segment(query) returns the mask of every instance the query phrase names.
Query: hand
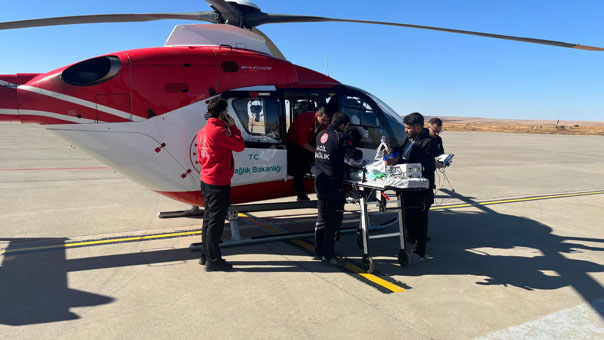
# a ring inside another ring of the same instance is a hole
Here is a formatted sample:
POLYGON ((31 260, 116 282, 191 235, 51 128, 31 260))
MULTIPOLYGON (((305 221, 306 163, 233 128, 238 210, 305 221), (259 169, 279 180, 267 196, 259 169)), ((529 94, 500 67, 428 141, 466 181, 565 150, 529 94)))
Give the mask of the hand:
POLYGON ((224 115, 224 121, 228 124, 226 125, 231 126, 236 125, 236 123, 234 119, 230 116, 227 114, 224 115))
POLYGON ((385 157, 389 154, 393 153, 393 149, 391 148, 387 148, 389 149, 383 149, 382 152, 382 157, 385 157))

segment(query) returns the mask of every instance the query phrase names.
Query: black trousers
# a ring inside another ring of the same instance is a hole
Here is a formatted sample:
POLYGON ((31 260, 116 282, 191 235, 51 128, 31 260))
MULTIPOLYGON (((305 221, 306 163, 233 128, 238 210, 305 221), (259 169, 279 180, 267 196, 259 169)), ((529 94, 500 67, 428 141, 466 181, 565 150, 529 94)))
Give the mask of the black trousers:
POLYGON ((202 252, 201 256, 205 256, 209 262, 215 262, 222 259, 219 245, 222 235, 230 201, 230 186, 217 186, 201 182, 201 191, 204 198, 205 207, 204 210, 202 232, 202 252))
POLYGON ((432 189, 416 192, 406 192, 401 195, 405 208, 404 214, 405 222, 405 227, 407 231, 408 241, 412 244, 417 242, 416 254, 423 257, 426 253, 427 234, 428 226, 428 213, 434 199, 434 195, 432 189))
POLYGON ((288 141, 287 143, 288 163, 292 170, 288 172, 294 176, 294 185, 296 192, 298 196, 306 196, 306 191, 304 187, 304 175, 310 171, 310 167, 314 160, 314 155, 310 152, 296 143, 292 143, 288 141))
POLYGON ((316 255, 321 255, 328 259, 335 256, 335 244, 336 234, 342 224, 345 199, 345 192, 341 185, 333 184, 328 184, 318 185, 315 182, 315 188, 317 195, 318 215, 315 230, 315 242, 316 246, 315 251, 316 255))

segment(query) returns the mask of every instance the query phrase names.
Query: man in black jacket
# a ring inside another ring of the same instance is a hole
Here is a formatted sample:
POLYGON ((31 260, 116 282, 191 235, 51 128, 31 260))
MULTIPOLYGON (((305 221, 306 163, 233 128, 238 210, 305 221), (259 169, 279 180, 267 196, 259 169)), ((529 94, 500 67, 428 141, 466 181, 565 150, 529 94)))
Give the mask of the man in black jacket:
POLYGON ((408 208, 404 210, 405 222, 405 226, 408 232, 409 241, 413 243, 417 242, 417 246, 412 260, 416 261, 420 261, 424 259, 426 255, 426 246, 428 223, 428 212, 434 200, 434 194, 433 190, 435 181, 435 158, 439 153, 435 140, 429 134, 428 130, 424 128, 424 119, 421 114, 414 112, 404 117, 405 132, 407 133, 407 138, 402 147, 395 151, 399 152, 400 156, 392 159, 390 163, 421 163, 422 167, 422 176, 429 180, 429 189, 418 191, 405 191, 400 197, 408 208))
POLYGON ((437 145, 436 146, 438 150, 438 155, 441 155, 445 153, 444 150, 442 138, 441 139, 440 134, 442 131, 442 120, 439 118, 434 117, 429 120, 428 125, 428 130, 430 135, 435 141, 437 145))
POLYGON ((340 265, 335 257, 335 241, 336 233, 342 223, 345 198, 345 192, 343 188, 343 179, 346 170, 344 160, 346 156, 359 161, 362 157, 362 152, 354 147, 346 135, 349 124, 349 118, 343 113, 338 112, 334 114, 327 129, 319 133, 316 138, 315 163, 316 167, 315 188, 317 195, 318 215, 315 230, 315 259, 321 259, 328 265, 340 265))

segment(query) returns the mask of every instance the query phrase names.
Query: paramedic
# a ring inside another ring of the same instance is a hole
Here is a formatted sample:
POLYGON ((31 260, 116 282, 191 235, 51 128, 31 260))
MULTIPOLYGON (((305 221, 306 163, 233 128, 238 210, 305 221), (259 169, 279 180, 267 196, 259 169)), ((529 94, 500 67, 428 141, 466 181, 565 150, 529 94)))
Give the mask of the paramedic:
POLYGON ((315 138, 320 131, 324 130, 329 122, 330 117, 327 113, 325 107, 320 107, 316 112, 308 111, 297 116, 290 127, 287 134, 287 148, 288 162, 293 169, 294 185, 297 195, 297 201, 307 201, 309 200, 304 187, 304 176, 309 170, 314 158, 315 148, 314 146, 315 138))
POLYGON ((421 163, 422 169, 422 176, 430 181, 428 189, 417 191, 406 191, 402 192, 401 197, 407 207, 403 213, 405 217, 405 226, 408 232, 410 243, 417 243, 414 254, 412 254, 412 261, 417 262, 426 259, 426 246, 428 222, 428 212, 434 200, 434 194, 433 189, 434 185, 435 157, 438 153, 438 151, 435 140, 430 137, 428 130, 423 128, 424 124, 424 119, 421 114, 414 112, 404 117, 403 120, 407 137, 402 147, 396 150, 400 155, 390 160, 389 163, 421 163))
POLYGON ((345 156, 359 161, 362 157, 362 152, 354 147, 346 135, 350 120, 344 113, 339 112, 334 114, 329 127, 317 135, 316 140, 315 163, 317 171, 315 179, 315 189, 318 201, 318 215, 315 230, 315 259, 320 259, 330 265, 340 265, 335 256, 335 235, 342 223, 345 198, 345 192, 343 188, 343 182, 345 170, 345 156))

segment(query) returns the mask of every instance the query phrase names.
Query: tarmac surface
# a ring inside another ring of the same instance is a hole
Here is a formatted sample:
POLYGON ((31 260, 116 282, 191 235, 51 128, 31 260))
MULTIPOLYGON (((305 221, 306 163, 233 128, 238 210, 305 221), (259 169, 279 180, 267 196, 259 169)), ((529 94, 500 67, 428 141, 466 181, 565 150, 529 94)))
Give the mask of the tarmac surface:
MULTIPOLYGON (((235 265, 235 272, 207 274, 197 262, 199 254, 188 249, 190 243, 199 242, 200 219, 157 219, 157 212, 191 208, 142 188, 39 126, 2 122, 0 128, 0 339, 158 339, 171 338, 266 339, 604 339, 604 138, 600 136, 578 136, 445 132, 443 136, 446 151, 455 154, 453 165, 445 171, 450 183, 439 174, 440 189, 430 217, 428 253, 435 258, 403 268, 397 263, 398 238, 372 240, 370 249, 377 268, 371 276, 359 272, 361 254, 353 234, 343 235, 335 250, 348 260, 345 268, 328 268, 311 259, 311 239, 278 242, 223 248, 224 257, 235 265)), ((278 233, 292 225, 312 227, 316 211, 306 210, 248 213, 241 217, 242 232, 278 233)), ((358 207, 347 205, 347 220, 355 220, 358 207)))

